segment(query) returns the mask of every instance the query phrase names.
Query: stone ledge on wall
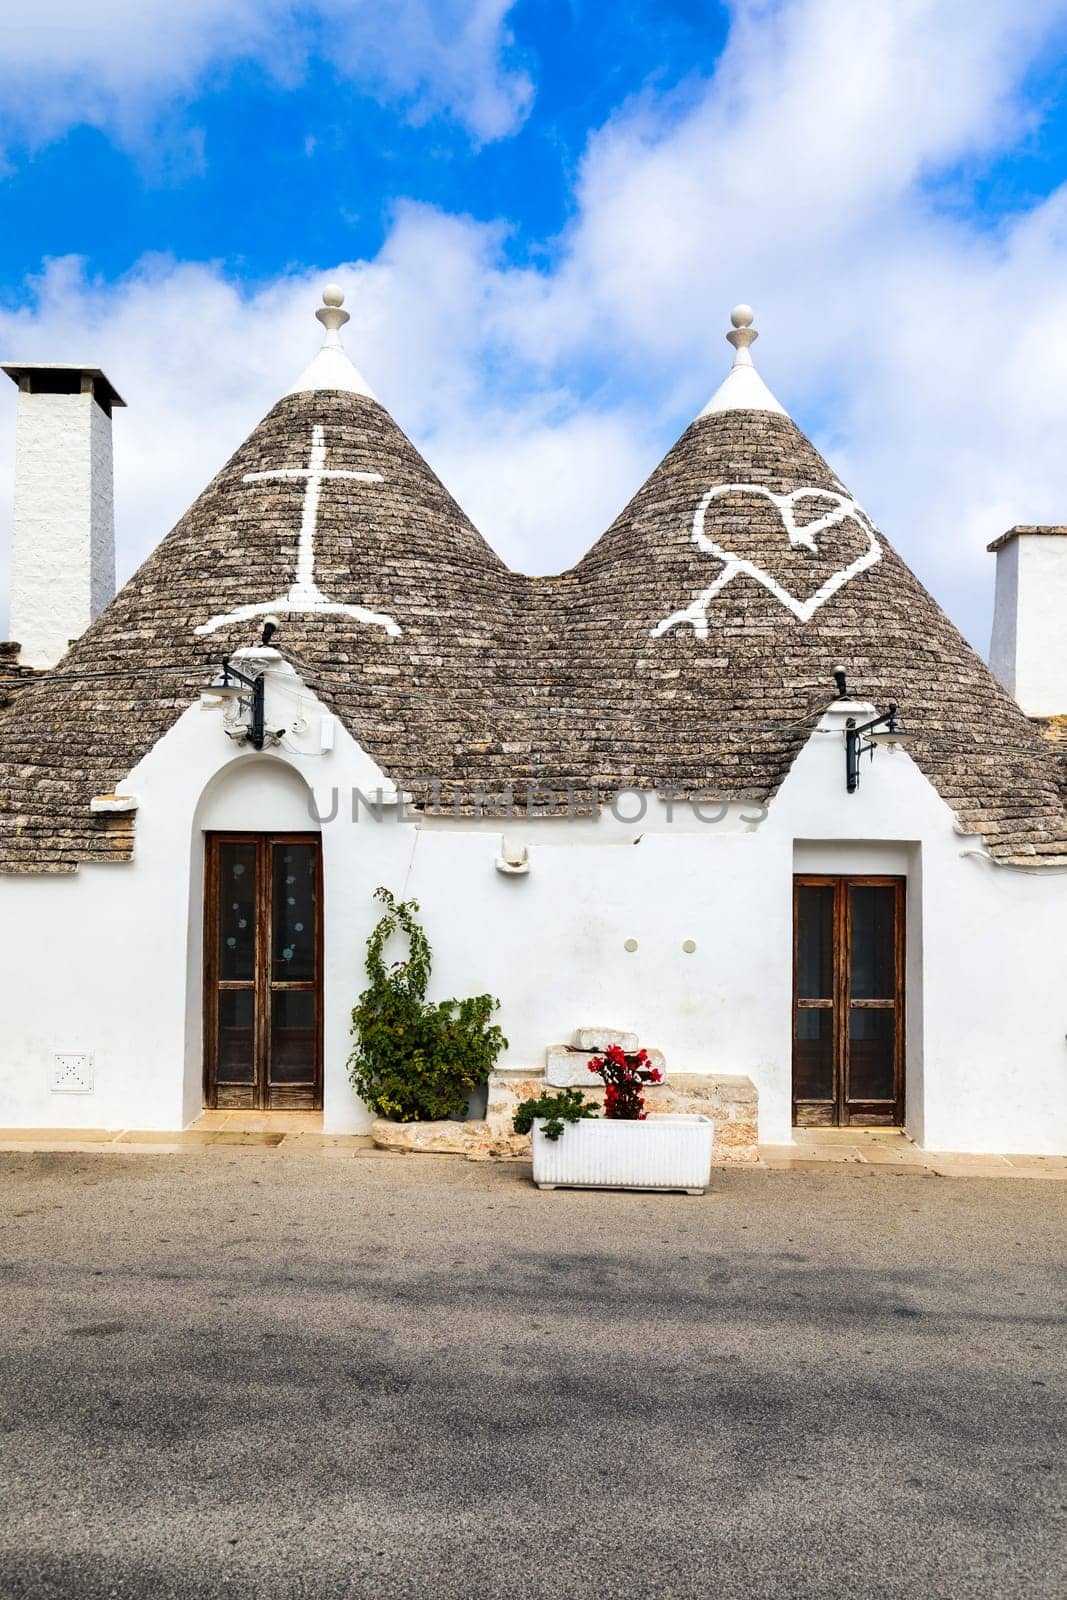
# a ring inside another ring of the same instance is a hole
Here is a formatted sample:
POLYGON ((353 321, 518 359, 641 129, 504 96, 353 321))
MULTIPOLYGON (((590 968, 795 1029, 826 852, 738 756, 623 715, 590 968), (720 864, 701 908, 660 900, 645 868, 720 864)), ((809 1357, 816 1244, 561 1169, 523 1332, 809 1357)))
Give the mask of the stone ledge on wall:
MULTIPOLYGON (((514 1134, 511 1120, 520 1101, 540 1096, 548 1088, 544 1076, 520 1071, 496 1071, 490 1076, 486 1119, 480 1121, 403 1123, 377 1119, 370 1132, 377 1147, 401 1152, 462 1155, 473 1161, 527 1156, 530 1148, 529 1136, 514 1134)), ((758 1092, 747 1076, 684 1074, 675 1076, 670 1083, 646 1089, 646 1104, 651 1114, 699 1114, 711 1117, 715 1125, 713 1165, 724 1166, 756 1161, 758 1136, 758 1092)), ((592 1100, 603 1101, 603 1088, 591 1086, 587 1091, 592 1100)))

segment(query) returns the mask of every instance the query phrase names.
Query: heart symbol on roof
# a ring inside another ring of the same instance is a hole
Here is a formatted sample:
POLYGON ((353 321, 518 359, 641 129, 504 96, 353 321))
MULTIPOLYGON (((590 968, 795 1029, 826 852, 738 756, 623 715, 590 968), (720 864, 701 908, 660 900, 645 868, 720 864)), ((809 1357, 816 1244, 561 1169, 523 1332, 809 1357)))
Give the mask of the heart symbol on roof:
POLYGON ((760 583, 800 620, 805 622, 848 581, 880 560, 882 551, 872 524, 864 511, 847 494, 815 487, 802 487, 785 494, 776 494, 762 485, 732 484, 716 486, 704 495, 694 514, 692 537, 697 546, 723 563, 723 571, 689 606, 661 621, 651 632, 656 638, 680 623, 690 623, 696 636, 706 640, 709 628, 707 607, 713 597, 743 571, 760 583), (868 537, 867 547, 854 561, 832 573, 812 595, 800 601, 760 565, 723 547, 703 531, 707 510, 716 498, 736 493, 749 493, 768 499, 777 509, 791 547, 801 546, 818 555, 817 536, 852 518, 868 537), (795 518, 800 502, 812 499, 834 502, 826 513, 800 525, 795 518))

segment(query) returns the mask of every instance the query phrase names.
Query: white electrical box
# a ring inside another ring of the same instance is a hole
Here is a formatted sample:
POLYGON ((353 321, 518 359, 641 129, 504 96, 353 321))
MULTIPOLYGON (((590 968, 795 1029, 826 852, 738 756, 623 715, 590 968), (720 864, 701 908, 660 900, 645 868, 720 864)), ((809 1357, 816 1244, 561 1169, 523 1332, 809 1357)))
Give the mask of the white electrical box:
POLYGON ((94 1085, 93 1057, 86 1053, 64 1053, 53 1055, 49 1086, 52 1093, 92 1094, 94 1085))

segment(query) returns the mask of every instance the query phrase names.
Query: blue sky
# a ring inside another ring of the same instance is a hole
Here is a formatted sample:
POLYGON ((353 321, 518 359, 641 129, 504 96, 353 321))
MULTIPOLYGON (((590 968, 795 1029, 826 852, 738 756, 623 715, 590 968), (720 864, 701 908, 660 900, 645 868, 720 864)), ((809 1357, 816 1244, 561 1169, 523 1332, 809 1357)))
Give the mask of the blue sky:
POLYGON ((18 296, 44 256, 82 254, 91 272, 115 279, 149 251, 217 261, 236 277, 251 282, 300 266, 373 255, 381 248, 397 198, 413 198, 485 221, 506 217, 511 229, 504 250, 512 262, 541 264, 551 259, 553 240, 572 215, 574 178, 590 131, 603 125, 629 98, 646 90, 673 91, 713 66, 727 34, 726 9, 694 0, 592 4, 584 0, 526 0, 508 10, 500 65, 528 78, 532 88, 528 113, 516 116, 505 136, 486 138, 457 111, 434 112, 412 95, 388 99, 353 88, 333 64, 312 56, 295 83, 286 83, 253 59, 208 74, 187 93, 147 110, 133 140, 82 122, 43 143, 25 122, 8 145, 4 205, 10 223, 0 239, 0 270, 7 293, 18 296))
MULTIPOLYGON (((1062 439, 1067 412, 1067 0, 865 0, 599 2, 588 0, 183 0, 37 0, 0 33, 0 338, 5 358, 98 360, 131 403, 115 424, 120 576, 133 569, 302 366, 317 341, 311 314, 324 276, 339 276, 349 293, 351 350, 380 394, 504 557, 527 570, 558 570, 577 559, 636 488, 723 375, 729 306, 743 297, 757 306, 763 376, 974 642, 985 647, 993 578, 984 543, 1015 521, 1067 521, 1062 439)), ((0 396, 0 537, 9 514, 14 407, 0 396)))

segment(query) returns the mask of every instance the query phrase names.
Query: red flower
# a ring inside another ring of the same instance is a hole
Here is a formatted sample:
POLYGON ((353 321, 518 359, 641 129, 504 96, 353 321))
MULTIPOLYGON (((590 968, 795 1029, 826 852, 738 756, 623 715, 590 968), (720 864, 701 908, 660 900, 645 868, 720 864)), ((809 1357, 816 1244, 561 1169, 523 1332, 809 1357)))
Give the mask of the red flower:
POLYGON ((602 1055, 595 1055, 588 1060, 587 1067, 590 1072, 599 1075, 604 1085, 604 1116, 620 1120, 643 1120, 645 1115, 642 1091, 645 1084, 662 1082, 662 1073, 651 1065, 647 1050, 641 1049, 628 1056, 617 1042, 606 1047, 602 1055))

